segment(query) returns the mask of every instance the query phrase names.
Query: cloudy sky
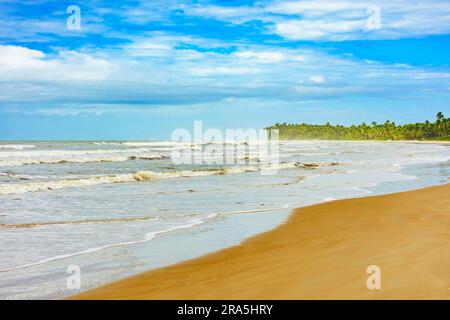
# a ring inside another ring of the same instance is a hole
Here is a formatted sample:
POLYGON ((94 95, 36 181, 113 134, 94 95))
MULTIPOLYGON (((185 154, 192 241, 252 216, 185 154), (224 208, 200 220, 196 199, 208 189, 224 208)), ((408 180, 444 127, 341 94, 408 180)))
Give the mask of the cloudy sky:
POLYGON ((64 1, 0 0, 0 139, 168 139, 173 130, 179 128, 191 129, 194 120, 202 120, 205 127, 225 128, 260 128, 276 122, 353 124, 363 122, 393 120, 399 123, 433 120, 438 110, 450 115, 450 0, 401 1, 397 0, 352 1, 206 0, 94 1, 64 1), (74 5, 80 8, 80 28, 77 28, 78 16, 74 5))

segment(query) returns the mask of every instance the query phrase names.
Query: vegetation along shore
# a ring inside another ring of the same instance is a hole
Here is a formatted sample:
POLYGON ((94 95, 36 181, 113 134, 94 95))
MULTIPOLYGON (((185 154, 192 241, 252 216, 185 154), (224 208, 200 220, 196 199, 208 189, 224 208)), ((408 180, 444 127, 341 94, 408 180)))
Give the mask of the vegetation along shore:
POLYGON ((398 125, 395 122, 387 121, 383 124, 378 124, 374 121, 369 125, 363 123, 359 125, 346 126, 340 125, 332 125, 328 123, 324 125, 300 124, 296 124, 278 123, 265 129, 269 131, 277 128, 279 131, 279 138, 282 140, 296 140, 311 139, 334 140, 433 140, 450 141, 450 118, 446 118, 442 112, 437 113, 435 122, 426 121, 421 123, 417 123, 398 125))

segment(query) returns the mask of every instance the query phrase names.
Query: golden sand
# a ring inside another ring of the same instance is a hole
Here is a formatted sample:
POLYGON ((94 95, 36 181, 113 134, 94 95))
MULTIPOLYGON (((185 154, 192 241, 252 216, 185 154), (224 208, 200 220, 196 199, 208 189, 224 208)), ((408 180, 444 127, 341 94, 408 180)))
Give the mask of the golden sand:
POLYGON ((237 246, 225 249, 196 259, 133 276, 75 296, 76 299, 396 299, 450 299, 450 184, 425 189, 387 195, 336 201, 298 209, 294 211, 286 223, 272 230, 249 239, 237 246), (381 271, 381 289, 369 290, 366 284, 368 276, 367 271, 368 265, 378 265, 381 271))

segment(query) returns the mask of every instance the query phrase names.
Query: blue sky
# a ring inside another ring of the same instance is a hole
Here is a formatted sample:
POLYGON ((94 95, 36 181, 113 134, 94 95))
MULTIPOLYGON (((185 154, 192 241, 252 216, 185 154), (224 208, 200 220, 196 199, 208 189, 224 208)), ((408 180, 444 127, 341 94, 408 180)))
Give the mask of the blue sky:
POLYGON ((178 128, 192 129, 193 120, 203 120, 205 128, 259 128, 278 122, 338 123, 347 125, 363 122, 392 120, 400 123, 433 120, 438 110, 450 115, 450 2, 446 0, 400 1, 323 1, 233 0, 211 1, 176 0, 132 1, 34 1, 0 0, 0 140, 55 139, 169 139, 172 131, 178 128), (81 29, 67 28, 69 5, 79 5, 81 29))

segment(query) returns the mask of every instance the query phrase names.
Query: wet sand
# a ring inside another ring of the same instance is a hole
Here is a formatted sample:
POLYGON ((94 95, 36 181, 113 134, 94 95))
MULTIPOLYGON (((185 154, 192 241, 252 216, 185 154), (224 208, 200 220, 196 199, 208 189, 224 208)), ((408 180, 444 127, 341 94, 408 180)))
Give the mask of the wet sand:
POLYGON ((77 299, 399 299, 450 299, 450 184, 388 195, 334 201, 294 210, 287 222, 274 229, 251 238, 239 245, 171 266, 139 274, 71 297, 77 299), (366 282, 369 276, 366 269, 371 265, 378 265, 381 271, 381 289, 368 290, 366 282))

